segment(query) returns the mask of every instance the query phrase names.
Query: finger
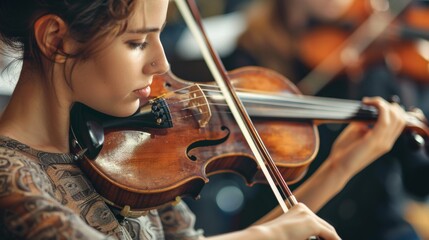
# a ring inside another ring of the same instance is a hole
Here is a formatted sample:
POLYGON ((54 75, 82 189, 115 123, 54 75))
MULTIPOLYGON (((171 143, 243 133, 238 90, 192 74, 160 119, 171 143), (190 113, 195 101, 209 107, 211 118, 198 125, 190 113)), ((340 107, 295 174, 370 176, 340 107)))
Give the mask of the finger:
POLYGON ((338 240, 342 239, 340 237, 335 230, 333 231, 329 229, 322 226, 320 229, 321 230, 317 233, 315 233, 316 236, 324 240, 338 240))
POLYGON ((396 120, 396 125, 394 129, 395 130, 395 135, 396 137, 400 135, 405 127, 407 122, 406 120, 407 118, 407 114, 404 110, 403 108, 398 105, 394 105, 393 108, 394 119, 396 120))
POLYGON ((410 111, 410 115, 411 115, 417 118, 421 121, 422 121, 426 122, 427 120, 422 110, 418 108, 414 108, 410 111))
POLYGON ((402 133, 402 126, 405 119, 402 112, 403 112, 402 108, 398 104, 394 103, 390 104, 381 98, 378 97, 374 98, 365 99, 365 103, 371 105, 375 106, 379 111, 379 115, 376 124, 375 124, 372 132, 371 137, 382 137, 384 138, 398 136, 401 131, 402 133))
POLYGON ((406 120, 406 114, 402 107, 397 104, 392 104, 390 107, 390 112, 389 110, 390 118, 390 125, 388 133, 390 133, 390 136, 396 138, 401 134, 405 126, 406 120))
POLYGON ((390 121, 390 116, 388 110, 389 107, 387 102, 383 99, 379 97, 373 97, 371 98, 365 98, 364 97, 363 102, 368 105, 371 105, 377 108, 379 115, 378 113, 378 118, 376 124, 374 125, 373 132, 377 132, 382 131, 384 127, 388 126, 388 125, 390 121))
POLYGON ((376 151, 372 152, 376 155, 373 156, 377 157, 382 154, 390 150, 393 146, 394 141, 396 141, 396 134, 397 129, 392 129, 397 127, 395 127, 395 117, 394 112, 392 106, 383 99, 379 97, 373 98, 365 98, 364 101, 365 104, 371 105, 377 108, 379 113, 378 118, 371 131, 363 137, 364 141, 373 142, 377 144, 371 144, 370 147, 376 151))
POLYGON ((336 239, 341 239, 336 231, 334 227, 324 220, 323 219, 316 216, 317 223, 318 225, 319 231, 314 234, 324 240, 333 239, 338 240, 336 239))
POLYGON ((366 104, 375 106, 379 111, 379 116, 377 121, 374 126, 373 131, 366 136, 367 139, 372 139, 376 141, 382 140, 382 144, 378 146, 381 152, 385 152, 391 149, 393 145, 397 138, 403 130, 405 123, 405 113, 403 109, 399 105, 395 103, 389 104, 384 100, 380 98, 376 97, 377 98, 368 98, 364 99, 364 103, 366 104))
POLYGON ((324 220, 319 217, 306 206, 302 203, 299 203, 294 206, 293 207, 295 213, 301 215, 307 215, 311 216, 308 228, 306 228, 310 230, 309 234, 311 234, 311 236, 316 236, 320 237, 325 240, 335 240, 340 239, 340 238, 336 231, 334 227, 324 220))

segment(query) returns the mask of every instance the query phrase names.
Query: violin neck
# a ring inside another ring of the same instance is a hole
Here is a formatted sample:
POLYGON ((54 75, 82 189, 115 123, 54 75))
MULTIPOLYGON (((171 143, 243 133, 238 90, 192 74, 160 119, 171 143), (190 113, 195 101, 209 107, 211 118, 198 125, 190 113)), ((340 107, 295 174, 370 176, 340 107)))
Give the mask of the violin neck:
POLYGON ((267 95, 248 92, 239 92, 240 98, 243 102, 249 115, 254 118, 269 118, 290 119, 302 121, 314 121, 318 123, 332 123, 339 122, 362 121, 372 121, 376 120, 378 116, 378 112, 376 108, 371 106, 365 105, 361 102, 357 101, 342 99, 325 98, 283 94, 267 95))
MULTIPOLYGON (((373 122, 377 120, 379 113, 376 107, 363 104, 361 101, 345 99, 332 98, 298 95, 290 93, 276 93, 241 89, 237 89, 237 94, 245 107, 247 112, 252 119, 271 119, 301 121, 310 121, 315 124, 340 123, 347 123, 355 121, 368 122, 373 122)), ((405 117, 407 129, 411 129, 424 136, 429 136, 429 129, 427 122, 409 112, 405 117)), ((206 90, 205 94, 210 100, 210 102, 220 108, 225 107, 223 96, 218 91, 210 90, 206 90)), ((229 111, 225 108, 224 111, 229 111)))
MULTIPOLYGON (((239 92, 239 95, 245 106, 249 115, 253 118, 285 119, 299 121, 311 121, 316 124, 339 123, 346 123, 354 121, 369 122, 374 122, 379 117, 378 109, 373 106, 365 105, 360 101, 344 99, 327 98, 299 95, 287 94, 264 94, 253 92, 239 92)), ((429 136, 429 129, 426 123, 413 114, 409 113, 405 116, 406 126, 407 129, 411 129, 417 133, 424 136, 429 136)))

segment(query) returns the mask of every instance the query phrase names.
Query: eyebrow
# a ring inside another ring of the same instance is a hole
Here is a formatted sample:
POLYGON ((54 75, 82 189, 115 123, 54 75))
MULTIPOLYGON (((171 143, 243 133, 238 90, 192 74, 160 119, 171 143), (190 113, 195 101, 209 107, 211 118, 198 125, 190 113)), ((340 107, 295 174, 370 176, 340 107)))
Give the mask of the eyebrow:
POLYGON ((165 21, 162 26, 161 28, 148 28, 132 29, 127 31, 127 33, 131 33, 133 34, 137 33, 140 34, 144 34, 154 32, 158 32, 163 30, 166 25, 166 21, 165 21))

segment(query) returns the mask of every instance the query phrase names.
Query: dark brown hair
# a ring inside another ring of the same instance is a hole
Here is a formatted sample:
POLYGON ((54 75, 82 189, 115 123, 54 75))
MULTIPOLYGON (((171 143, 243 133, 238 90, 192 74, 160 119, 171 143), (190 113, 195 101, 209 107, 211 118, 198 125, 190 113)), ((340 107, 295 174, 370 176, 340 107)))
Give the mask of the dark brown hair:
POLYGON ((82 60, 92 55, 96 50, 98 45, 110 36, 118 35, 125 31, 127 24, 127 20, 133 9, 135 0, 0 0, 0 46, 4 54, 6 50, 20 51, 24 59, 30 59, 39 64, 42 56, 40 51, 34 38, 34 24, 38 18, 47 14, 53 14, 58 16, 63 19, 69 28, 68 36, 80 43, 81 47, 78 52, 70 53, 65 53, 57 50, 57 53, 70 57, 82 60))

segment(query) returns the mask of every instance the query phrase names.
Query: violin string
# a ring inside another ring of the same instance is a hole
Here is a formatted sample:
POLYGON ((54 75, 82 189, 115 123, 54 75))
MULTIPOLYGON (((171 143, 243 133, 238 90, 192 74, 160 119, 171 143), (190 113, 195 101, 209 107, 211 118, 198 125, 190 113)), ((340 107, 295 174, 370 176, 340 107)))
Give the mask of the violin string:
MULTIPOLYGON (((334 98, 320 97, 301 95, 289 94, 279 93, 275 93, 267 92, 259 91, 237 88, 237 92, 242 93, 240 94, 248 93, 256 95, 258 97, 264 96, 269 97, 276 99, 280 99, 294 101, 299 101, 304 103, 307 101, 315 103, 319 103, 323 102, 332 103, 343 105, 359 105, 361 101, 352 100, 348 99, 338 99, 334 98), (342 100, 341 104, 337 101, 342 100)), ((218 86, 213 85, 205 84, 197 84, 207 89, 201 88, 204 92, 216 92, 220 94, 219 96, 222 96, 218 86), (208 89, 212 88, 216 90, 208 89)), ((181 89, 173 91, 173 93, 179 92, 191 87, 192 86, 188 86, 181 89)))
MULTIPOLYGON (((354 118, 357 115, 354 113, 341 113, 343 114, 329 112, 325 113, 310 111, 312 110, 298 109, 283 109, 279 110, 275 109, 271 111, 267 111, 265 108, 261 110, 250 108, 248 111, 249 115, 253 117, 265 117, 287 119, 315 120, 345 120, 354 118)), ((171 114, 179 114, 186 110, 190 110, 194 108, 198 108, 208 104, 202 104, 198 106, 192 106, 180 109, 176 111, 171 111, 171 114)), ((192 116, 196 116, 208 113, 209 112, 199 112, 191 114, 174 118, 179 119, 187 118, 192 116)), ((231 114, 231 111, 222 111, 217 109, 215 110, 211 110, 211 113, 222 113, 231 114)), ((366 118, 370 118, 374 115, 366 114, 360 114, 360 117, 366 118)), ((227 108, 224 104, 220 106, 227 108)))
POLYGON ((250 116, 255 117, 271 117, 294 118, 298 118, 303 117, 301 118, 316 119, 345 119, 357 117, 370 118, 375 115, 369 113, 347 112, 340 113, 336 112, 327 112, 315 111, 304 109, 278 109, 256 108, 248 108, 248 112, 250 116))
MULTIPOLYGON (((251 100, 244 99, 244 104, 249 111, 259 109, 260 112, 270 113, 275 112, 280 116, 286 117, 291 115, 285 113, 292 113, 292 115, 298 116, 307 110, 306 115, 307 117, 316 116, 323 116, 323 113, 326 117, 324 118, 329 118, 337 116, 341 119, 345 118, 344 116, 350 117, 357 116, 363 117, 368 116, 374 116, 374 111, 368 111, 372 109, 364 107, 360 104, 356 104, 355 106, 346 107, 322 104, 322 105, 302 103, 288 102, 288 101, 280 103, 267 101, 251 100), (278 112, 283 112, 283 114, 278 114, 278 112), (289 111, 294 109, 294 112, 289 111)), ((214 99, 222 99, 218 96, 215 96, 214 99)), ((226 104, 219 103, 218 106, 222 105, 226 106, 226 104)), ((213 95, 209 95, 210 98, 213 95)))
MULTIPOLYGON (((249 92, 249 90, 245 90, 237 88, 239 94, 251 94, 255 95, 253 100, 247 100, 248 102, 252 101, 253 103, 266 104, 272 106, 274 102, 269 100, 274 100, 286 103, 293 102, 317 106, 323 106, 332 107, 332 109, 327 109, 330 111, 334 111, 340 108, 350 108, 354 109, 362 106, 361 102, 353 100, 318 97, 300 95, 284 94, 278 94, 272 95, 272 93, 256 92, 249 92), (265 98, 265 101, 260 100, 261 98, 265 98)), ((218 95, 208 94, 207 95, 214 96, 215 99, 220 99, 224 100, 222 95, 218 87, 213 85, 203 84, 198 84, 199 86, 203 86, 207 88, 213 88, 217 90, 201 89, 205 92, 212 93, 219 93, 218 95)), ((175 93, 182 92, 186 89, 191 88, 189 86, 170 92, 175 93)), ((192 91, 187 93, 193 93, 198 91, 192 91)), ((280 103, 277 103, 280 106, 284 106, 280 103)))
MULTIPOLYGON (((345 106, 340 104, 334 105, 319 104, 319 102, 313 101, 312 102, 294 101, 290 102, 290 101, 277 102, 267 101, 263 101, 256 99, 244 99, 243 103, 252 103, 256 104, 265 105, 264 104, 270 107, 277 106, 284 108, 284 107, 303 108, 310 108, 315 110, 338 111, 350 110, 354 110, 358 109, 363 106, 357 102, 352 105, 345 106)), ((224 100, 221 94, 216 95, 210 94, 205 94, 216 101, 224 100)), ((187 101, 191 101, 197 98, 188 98, 177 102, 181 103, 187 101)), ((206 89, 205 92, 209 92, 206 89)), ((288 100, 287 98, 283 100, 288 100)), ((171 103, 174 104, 176 103, 171 103)))
MULTIPOLYGON (((251 116, 266 117, 296 118, 317 119, 347 119, 359 116, 362 117, 371 117, 374 115, 369 112, 359 112, 358 109, 348 110, 341 110, 333 111, 333 109, 323 109, 324 111, 312 107, 294 106, 289 106, 289 108, 272 106, 267 107, 255 106, 248 106, 247 109, 251 116)), ((224 108, 227 108, 227 105, 222 103, 211 103, 209 104, 200 104, 188 106, 180 109, 175 112, 180 112, 186 110, 197 109, 206 105, 211 106, 216 106, 224 108)), ((216 111, 212 110, 212 112, 231 112, 225 111, 216 111)), ((191 99, 179 101, 182 102, 189 101, 191 99)))
MULTIPOLYGON (((260 92, 256 93, 245 91, 238 91, 239 97, 240 95, 247 96, 249 98, 253 96, 253 101, 256 103, 265 103, 271 105, 273 104, 273 101, 282 102, 293 102, 303 104, 310 104, 318 106, 318 105, 331 107, 335 109, 340 108, 338 107, 345 108, 353 108, 357 107, 362 106, 361 102, 352 100, 342 99, 336 99, 316 97, 312 97, 299 95, 281 94, 276 94, 266 93, 264 94, 260 92)), ((212 93, 220 93, 220 91, 203 89, 205 92, 212 93)), ((223 95, 219 94, 216 98, 221 99, 223 95)), ((212 95, 211 93, 207 95, 212 95)))
MULTIPOLYGON (((296 114, 295 112, 289 112, 288 114, 284 114, 276 112, 275 113, 268 116, 271 118, 287 119, 308 120, 333 120, 331 119, 338 120, 346 120, 351 118, 347 116, 340 117, 336 117, 334 116, 330 117, 325 115, 321 115, 319 116, 312 113, 305 114, 303 113, 296 114)), ((173 118, 176 120, 181 120, 186 119, 197 116, 205 114, 209 112, 200 112, 182 116, 183 115, 177 114, 179 112, 177 111, 171 115, 180 115, 176 117, 173 118)), ((230 111, 214 111, 217 113, 232 114, 230 111)))
POLYGON ((360 108, 360 106, 358 105, 351 107, 346 108, 339 106, 328 106, 324 105, 306 104, 291 102, 285 102, 281 103, 275 102, 267 102, 255 100, 244 100, 245 106, 247 102, 247 104, 251 105, 250 104, 261 106, 265 106, 269 108, 276 108, 281 109, 286 107, 300 109, 311 109, 317 111, 326 111, 330 112, 334 111, 341 112, 348 111, 346 112, 354 111, 360 108))
MULTIPOLYGON (((332 114, 321 114, 315 113, 311 111, 284 110, 280 111, 273 111, 267 114, 267 112, 264 108, 264 111, 255 111, 250 110, 249 112, 250 116, 255 117, 266 117, 282 119, 288 119, 311 120, 344 120, 351 119, 355 116, 353 114, 347 115, 348 114, 339 115, 334 113, 332 114)), ((182 116, 181 113, 184 111, 181 110, 170 113, 176 117, 173 118, 179 120, 206 114, 209 112, 205 112, 191 113, 192 114, 182 116)), ((232 114, 230 111, 211 110, 210 113, 217 113, 232 114)), ((371 114, 366 117, 371 118, 371 114)))
MULTIPOLYGON (((366 117, 370 117, 374 115, 370 112, 362 112, 363 106, 359 101, 348 100, 346 104, 339 104, 338 99, 327 99, 316 97, 304 97, 300 96, 294 98, 283 94, 275 96, 279 102, 267 101, 269 100, 262 101, 254 97, 251 99, 244 99, 245 106, 251 104, 260 104, 255 106, 247 106, 252 113, 261 117, 271 117, 294 118, 327 119, 347 119, 355 116, 366 117), (335 100, 335 105, 325 103, 330 103, 335 100), (326 100, 323 105, 320 100, 326 100), (294 100, 291 102, 287 100, 294 100), (308 101, 302 101, 303 99, 308 101)), ((208 105, 212 106, 222 106, 227 107, 227 103, 222 103, 224 100, 221 94, 211 94, 220 92, 218 90, 204 89, 203 90, 210 99, 216 99, 208 105), (215 103, 221 101, 221 103, 215 103)), ((199 92, 198 90, 181 93, 185 90, 191 88, 189 86, 176 90, 164 96, 171 96, 167 99, 171 99, 173 95, 172 93, 191 94, 195 92, 199 92)), ((204 96, 198 96, 192 98, 180 99, 174 102, 168 102, 171 105, 188 102, 200 98, 204 98, 204 96)), ((188 110, 194 108, 199 108, 208 104, 199 104, 197 105, 188 106, 178 111, 188 110)), ((274 97, 266 95, 256 94, 257 97, 269 99, 274 97)), ((217 89, 216 86, 208 85, 202 85, 210 88, 217 89)))
MULTIPOLYGON (((202 115, 208 112, 202 112, 204 113, 199 113, 191 114, 183 116, 181 115, 178 117, 174 117, 173 119, 181 120, 197 116, 200 115, 202 115)), ((176 112, 171 115, 176 115, 177 112, 176 112)))
MULTIPOLYGON (((300 95, 289 93, 277 93, 246 89, 240 88, 236 88, 237 92, 246 93, 252 93, 259 96, 267 96, 275 98, 275 97, 279 97, 283 99, 290 100, 296 100, 300 99, 300 101, 312 100, 316 102, 317 103, 321 102, 338 103, 338 99, 342 101, 343 102, 339 104, 352 104, 352 105, 361 103, 359 102, 361 101, 346 99, 341 99, 325 97, 321 97, 304 95, 300 95)), ((204 84, 197 84, 200 86, 208 88, 215 88, 220 94, 220 91, 218 87, 214 85, 204 84)), ((210 92, 210 91, 214 92, 216 90, 213 90, 205 89, 210 92)))

